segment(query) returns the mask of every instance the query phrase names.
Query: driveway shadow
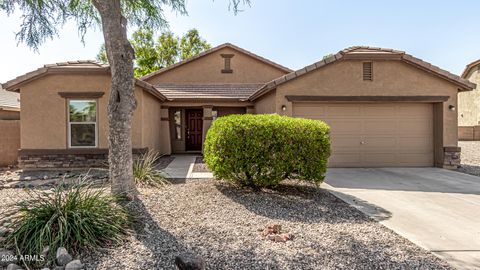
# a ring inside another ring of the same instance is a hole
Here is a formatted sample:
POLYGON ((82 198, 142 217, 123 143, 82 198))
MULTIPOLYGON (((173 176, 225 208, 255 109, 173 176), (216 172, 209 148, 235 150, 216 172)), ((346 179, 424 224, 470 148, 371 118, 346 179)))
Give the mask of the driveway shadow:
MULTIPOLYGON (((259 215, 273 219, 277 219, 295 222, 310 223, 324 222, 331 223, 343 223, 347 222, 354 223, 373 222, 362 213, 335 196, 328 191, 314 185, 301 183, 297 181, 288 181, 288 183, 283 183, 274 189, 264 189, 260 192, 256 192, 249 189, 243 189, 227 183, 217 183, 216 187, 221 193, 237 203, 241 204, 247 209, 259 215)), ((388 218, 392 215, 387 211, 383 209, 380 210, 385 218, 388 218)))
POLYGON ((462 164, 456 171, 466 174, 477 176, 480 176, 480 166, 478 165, 466 164, 462 164))
POLYGON ((430 192, 447 193, 472 194, 480 195, 480 179, 479 177, 439 168, 330 168, 327 173, 326 182, 334 188, 386 190, 395 191, 430 192))

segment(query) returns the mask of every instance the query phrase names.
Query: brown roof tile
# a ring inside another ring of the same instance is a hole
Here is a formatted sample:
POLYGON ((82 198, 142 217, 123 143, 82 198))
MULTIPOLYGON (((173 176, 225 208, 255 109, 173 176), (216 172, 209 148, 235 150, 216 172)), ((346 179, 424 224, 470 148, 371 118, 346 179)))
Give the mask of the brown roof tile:
POLYGON ((340 61, 346 59, 379 59, 398 60, 414 66, 457 85, 460 90, 472 90, 476 85, 458 76, 422 60, 414 57, 402 51, 386 48, 363 46, 354 46, 341 50, 336 54, 303 68, 271 81, 267 83, 250 96, 249 100, 253 101, 268 92, 274 89, 279 85, 294 79, 314 70, 321 68, 337 61, 340 61))
POLYGON ((200 99, 233 99, 242 101, 248 99, 249 96, 264 84, 159 84, 154 86, 170 100, 200 99))

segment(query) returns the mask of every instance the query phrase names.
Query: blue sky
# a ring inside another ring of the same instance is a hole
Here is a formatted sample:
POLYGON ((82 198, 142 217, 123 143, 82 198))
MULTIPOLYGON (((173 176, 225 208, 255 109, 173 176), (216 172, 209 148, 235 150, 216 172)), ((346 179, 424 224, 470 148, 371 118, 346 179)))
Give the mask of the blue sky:
MULTIPOLYGON (((191 28, 197 28, 203 37, 214 46, 226 42, 230 42, 293 69, 297 69, 321 59, 325 55, 353 45, 367 45, 399 49, 459 75, 467 63, 480 58, 480 34, 478 30, 478 10, 480 10, 480 1, 348 1, 322 1, 252 0, 252 5, 236 16, 228 8, 228 0, 188 0, 187 5, 189 16, 181 16, 167 11, 166 16, 170 23, 170 30, 177 34, 182 34, 191 28)), ((39 52, 34 52, 23 44, 17 44, 15 34, 20 24, 19 13, 6 18, 5 13, 0 13, 0 51, 2 52, 0 64, 0 83, 49 63, 82 59, 93 59, 104 39, 99 29, 93 29, 87 33, 85 45, 81 43, 74 24, 67 24, 60 32, 59 36, 41 46, 39 52)))

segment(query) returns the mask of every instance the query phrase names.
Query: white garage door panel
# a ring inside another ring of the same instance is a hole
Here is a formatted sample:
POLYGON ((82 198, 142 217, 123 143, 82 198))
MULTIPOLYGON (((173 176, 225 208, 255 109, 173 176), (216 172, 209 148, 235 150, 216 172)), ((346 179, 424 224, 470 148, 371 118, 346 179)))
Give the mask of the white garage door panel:
POLYGON ((314 103, 294 103, 292 116, 322 120, 331 126, 331 140, 332 154, 329 160, 329 167, 373 167, 418 166, 433 166, 433 153, 434 149, 433 140, 433 104, 419 103, 391 103, 375 104, 371 103, 351 104, 342 104, 334 103, 330 104, 314 103))

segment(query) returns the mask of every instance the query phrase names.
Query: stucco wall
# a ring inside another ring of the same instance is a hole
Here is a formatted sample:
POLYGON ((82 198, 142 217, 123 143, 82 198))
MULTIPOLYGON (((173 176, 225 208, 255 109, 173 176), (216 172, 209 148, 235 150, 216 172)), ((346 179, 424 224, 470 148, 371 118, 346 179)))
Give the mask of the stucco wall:
POLYGON ((217 107, 213 109, 216 109, 218 113, 217 114, 218 117, 225 116, 233 114, 245 114, 246 112, 246 108, 244 107, 217 107))
POLYGON ((477 84, 477 88, 472 91, 463 92, 459 93, 458 98, 458 115, 459 113, 458 122, 459 126, 474 126, 480 124, 480 72, 479 67, 473 69, 467 77, 470 81, 477 84))
POLYGON ((237 51, 230 48, 225 48, 200 58, 189 63, 178 67, 145 80, 153 84, 177 82, 175 83, 261 83, 269 81, 285 74, 285 72, 279 69, 237 51), (224 67, 224 60, 220 54, 235 54, 231 61, 231 68, 234 73, 222 73, 221 71, 224 67))
MULTIPOLYGON (((104 96, 99 98, 97 102, 98 122, 98 148, 104 149, 108 148, 108 133, 107 108, 110 85, 110 75, 102 75, 88 74, 82 75, 64 74, 56 75, 48 75, 31 82, 21 87, 20 92, 22 102, 21 119, 21 149, 64 149, 68 148, 67 132, 67 114, 68 112, 66 100, 57 93, 61 92, 105 92, 104 96)), ((137 109, 134 114, 132 126, 132 142, 133 148, 143 148, 142 137, 142 106, 143 97, 141 88, 136 87, 135 91, 135 95, 137 102, 137 109)))
POLYGON ((0 109, 0 120, 19 120, 20 118, 20 112, 18 111, 9 111, 0 109))
POLYGON ((276 111, 275 107, 276 103, 275 96, 276 95, 276 91, 274 90, 270 92, 261 97, 257 100, 255 102, 255 113, 260 114, 268 114, 275 113, 276 111))
POLYGON ((20 120, 0 120, 0 167, 11 165, 17 163, 18 151, 20 147, 20 120))
POLYGON ((363 81, 362 76, 362 61, 348 60, 344 60, 330 65, 304 75, 287 83, 281 85, 277 88, 276 101, 276 112, 279 114, 292 115, 292 103, 287 101, 284 95, 363 96, 417 96, 421 95, 442 96, 450 96, 449 100, 443 103, 443 110, 441 110, 443 123, 443 146, 457 146, 457 112, 448 109, 449 105, 457 106, 457 87, 451 83, 400 61, 374 61, 373 66, 373 81, 363 81), (282 105, 286 105, 286 111, 282 113, 281 109, 282 105))
POLYGON ((143 123, 142 125, 143 147, 151 149, 162 153, 161 140, 161 105, 155 97, 143 90, 142 119, 143 123))

